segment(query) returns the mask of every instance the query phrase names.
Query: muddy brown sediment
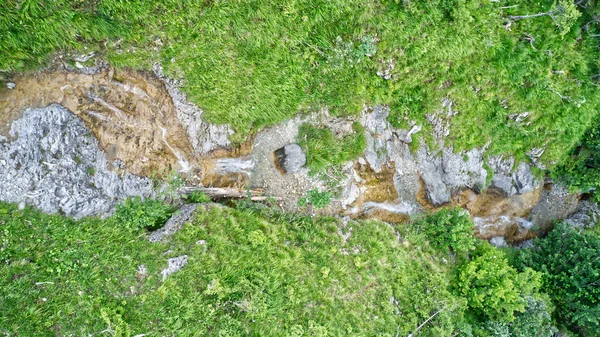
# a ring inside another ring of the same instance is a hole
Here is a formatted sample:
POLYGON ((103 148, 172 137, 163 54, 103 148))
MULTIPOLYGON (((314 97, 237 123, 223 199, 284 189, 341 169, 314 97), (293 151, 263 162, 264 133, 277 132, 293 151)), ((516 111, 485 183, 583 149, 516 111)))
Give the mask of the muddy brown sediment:
POLYGON ((177 119, 174 104, 163 83, 152 74, 125 70, 106 69, 94 75, 82 74, 64 71, 43 72, 18 76, 12 80, 17 84, 13 90, 0 89, 0 135, 8 137, 11 122, 20 117, 26 108, 41 108, 56 102, 65 107, 81 119, 97 138, 110 163, 117 159, 124 163, 127 171, 137 175, 149 176, 174 170, 181 171, 191 171, 198 166, 186 132, 177 119))
POLYGON ((517 243, 537 236, 536 228, 528 227, 527 219, 542 197, 543 188, 541 185, 532 191, 526 193, 509 196, 495 187, 490 187, 479 194, 472 189, 465 189, 453 194, 451 202, 440 206, 434 206, 427 196, 427 188, 421 179, 421 188, 417 195, 417 200, 425 210, 433 212, 445 207, 460 207, 466 210, 476 221, 475 235, 480 238, 488 240, 502 235, 508 243, 517 243))

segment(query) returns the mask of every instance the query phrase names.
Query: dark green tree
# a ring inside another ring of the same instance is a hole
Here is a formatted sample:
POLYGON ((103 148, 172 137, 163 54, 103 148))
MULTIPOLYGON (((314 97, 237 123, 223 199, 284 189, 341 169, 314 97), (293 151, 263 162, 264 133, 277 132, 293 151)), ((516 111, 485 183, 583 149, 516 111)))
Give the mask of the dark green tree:
POLYGON ((542 290, 549 294, 556 308, 555 317, 558 322, 583 336, 600 336, 600 238, 594 234, 578 231, 565 224, 559 224, 546 238, 534 240, 534 247, 520 252, 517 261, 520 268, 532 268, 542 273, 542 290))

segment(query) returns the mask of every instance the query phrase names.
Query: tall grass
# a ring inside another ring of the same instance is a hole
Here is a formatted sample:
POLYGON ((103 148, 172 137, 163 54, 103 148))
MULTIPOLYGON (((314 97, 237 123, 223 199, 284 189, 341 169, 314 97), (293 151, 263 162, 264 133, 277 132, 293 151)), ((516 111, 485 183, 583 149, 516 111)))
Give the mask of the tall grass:
POLYGON ((161 61, 168 75, 184 79, 189 97, 206 111, 205 117, 215 123, 231 123, 238 132, 232 139, 239 142, 256 129, 285 120, 299 111, 326 105, 334 115, 353 115, 362 109, 364 104, 388 104, 393 108, 389 120, 398 127, 406 127, 411 120, 427 126, 425 115, 438 111, 443 98, 451 99, 458 114, 451 119, 452 131, 448 143, 462 149, 489 144, 489 154, 512 153, 523 159, 532 148, 546 148, 541 161, 551 165, 578 141, 597 113, 598 95, 590 77, 597 73, 599 60, 595 40, 589 36, 597 30, 595 24, 584 26, 591 18, 584 14, 566 35, 560 33, 549 16, 520 20, 508 26, 507 16, 549 11, 553 1, 482 1, 442 0, 417 1, 299 0, 282 2, 265 0, 241 1, 165 1, 157 2, 106 0, 102 1, 6 1, 0 3, 0 69, 7 71, 30 69, 44 64, 54 50, 98 49, 116 66, 149 69, 152 62, 161 61), (529 112, 527 120, 515 124, 508 116, 529 112), (387 69, 391 79, 385 80, 376 74, 387 69))

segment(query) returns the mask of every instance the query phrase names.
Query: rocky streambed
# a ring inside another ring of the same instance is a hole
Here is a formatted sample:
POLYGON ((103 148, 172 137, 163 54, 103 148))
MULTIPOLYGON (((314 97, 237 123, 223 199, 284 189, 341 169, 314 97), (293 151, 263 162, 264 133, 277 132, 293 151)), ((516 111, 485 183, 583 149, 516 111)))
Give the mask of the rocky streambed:
POLYGON ((580 195, 569 194, 564 187, 534 176, 531 169, 544 149, 532 151, 529 163, 517 163, 512 156, 487 156, 485 147, 458 153, 445 144, 454 111, 450 100, 441 101, 439 110, 427 115, 434 143, 414 146, 411 139, 424 128, 414 123, 406 130, 393 128, 387 120, 389 108, 385 106, 366 106, 359 117, 344 119, 331 116, 325 111, 309 116, 299 116, 259 132, 243 144, 233 146, 228 138, 234 131, 226 125, 216 125, 203 121, 203 110, 187 101, 177 82, 163 76, 158 64, 151 73, 100 68, 84 71, 63 68, 17 76, 0 92, 0 200, 31 204, 50 214, 57 212, 76 217, 108 214, 116 203, 129 196, 151 196, 155 193, 151 177, 175 171, 179 172, 190 186, 233 188, 259 188, 268 196, 276 197, 284 210, 297 210, 297 202, 311 190, 328 188, 323 180, 310 175, 305 165, 305 154, 295 145, 300 125, 307 122, 327 127, 340 136, 353 131, 352 124, 358 121, 364 126, 367 146, 362 156, 355 161, 345 163, 336 179, 340 195, 321 212, 351 217, 376 218, 395 223, 407 221, 412 215, 446 206, 459 206, 469 211, 477 227, 477 235, 499 245, 524 241, 550 228, 553 220, 568 218, 575 225, 586 225, 598 215, 596 204, 580 201, 580 195))

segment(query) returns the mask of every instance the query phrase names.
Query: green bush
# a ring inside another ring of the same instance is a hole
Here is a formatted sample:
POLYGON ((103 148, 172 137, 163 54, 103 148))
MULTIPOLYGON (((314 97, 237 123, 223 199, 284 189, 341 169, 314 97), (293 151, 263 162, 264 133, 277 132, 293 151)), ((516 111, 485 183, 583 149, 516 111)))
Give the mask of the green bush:
POLYGON ((535 293, 540 284, 540 274, 529 268, 520 273, 514 268, 510 266, 503 252, 486 243, 480 245, 473 255, 470 261, 466 262, 459 269, 456 285, 456 291, 466 299, 470 309, 480 321, 488 320, 502 322, 510 322, 514 320, 516 313, 524 312, 527 304, 524 297, 535 293))
POLYGON ((122 226, 130 230, 138 231, 142 229, 153 230, 161 227, 169 218, 175 210, 172 206, 166 204, 159 200, 147 199, 143 200, 139 197, 126 199, 123 203, 117 205, 115 213, 113 218, 117 225, 122 226))
POLYGON ((457 253, 465 253, 475 249, 475 245, 478 240, 474 237, 474 225, 468 213, 462 209, 458 208, 450 209, 445 208, 441 210, 416 219, 409 225, 414 233, 424 235, 429 242, 436 250, 445 251, 450 250, 457 253))
POLYGON ((542 276, 542 290, 548 294, 556 307, 555 317, 559 324, 567 327, 583 336, 600 336, 600 238, 596 235, 584 232, 582 233, 566 224, 559 224, 545 238, 535 239, 533 248, 522 250, 519 255, 517 261, 520 268, 532 268, 540 272, 542 276))
POLYGON ((515 320, 511 322, 487 321, 483 323, 481 327, 478 327, 478 331, 482 336, 497 337, 552 337, 558 331, 554 325, 551 316, 553 307, 549 304, 549 299, 535 298, 531 296, 525 297, 526 303, 525 311, 515 315, 515 320))

